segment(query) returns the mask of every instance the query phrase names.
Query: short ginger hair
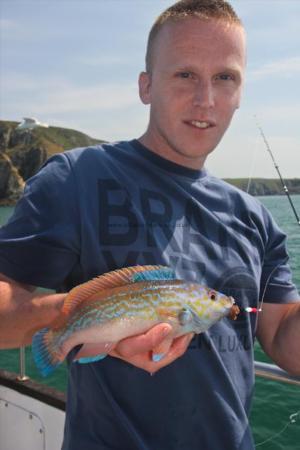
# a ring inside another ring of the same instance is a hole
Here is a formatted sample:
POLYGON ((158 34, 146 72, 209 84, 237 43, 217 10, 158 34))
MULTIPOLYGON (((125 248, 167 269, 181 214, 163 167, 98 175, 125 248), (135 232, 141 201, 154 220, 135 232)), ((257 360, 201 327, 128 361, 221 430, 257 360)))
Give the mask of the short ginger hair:
POLYGON ((154 23, 150 31, 148 38, 146 54, 146 70, 149 74, 151 70, 154 43, 155 39, 161 29, 166 22, 174 22, 185 19, 185 18, 194 17, 204 20, 214 19, 217 20, 222 20, 230 24, 242 25, 242 23, 231 5, 225 0, 179 0, 160 14, 154 23))

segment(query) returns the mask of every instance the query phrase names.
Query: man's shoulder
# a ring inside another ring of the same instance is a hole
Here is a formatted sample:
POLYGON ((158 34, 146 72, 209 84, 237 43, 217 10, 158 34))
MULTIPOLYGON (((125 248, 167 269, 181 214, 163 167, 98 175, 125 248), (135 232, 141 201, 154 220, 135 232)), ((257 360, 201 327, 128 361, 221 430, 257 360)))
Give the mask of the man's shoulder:
POLYGON ((76 148, 52 155, 42 166, 36 174, 26 182, 26 191, 39 189, 40 187, 45 189, 56 186, 58 190, 61 185, 65 187, 70 186, 71 190, 74 184, 83 180, 93 179, 101 173, 105 173, 105 168, 112 169, 117 163, 118 159, 116 153, 124 152, 126 145, 131 145, 124 142, 118 142, 114 143, 106 143, 85 147, 76 148))
POLYGON ((38 172, 33 178, 33 181, 37 179, 41 180, 57 178, 64 180, 68 178, 86 177, 88 174, 92 177, 105 172, 106 169, 113 170, 122 156, 127 154, 126 150, 130 148, 130 142, 124 141, 119 142, 107 143, 103 143, 91 146, 83 147, 79 147, 68 150, 52 155, 43 165, 38 172))
POLYGON ((90 164, 98 161, 103 162, 111 160, 114 155, 118 152, 124 152, 130 145, 130 143, 126 141, 120 141, 116 142, 105 142, 97 144, 92 146, 75 148, 65 151, 62 155, 67 158, 69 162, 72 166, 83 165, 86 163, 90 164))
POLYGON ((232 184, 220 178, 210 175, 209 180, 210 186, 221 193, 223 193, 224 197, 230 200, 230 201, 237 202, 249 207, 251 209, 260 210, 262 206, 261 202, 256 198, 244 191, 232 184))

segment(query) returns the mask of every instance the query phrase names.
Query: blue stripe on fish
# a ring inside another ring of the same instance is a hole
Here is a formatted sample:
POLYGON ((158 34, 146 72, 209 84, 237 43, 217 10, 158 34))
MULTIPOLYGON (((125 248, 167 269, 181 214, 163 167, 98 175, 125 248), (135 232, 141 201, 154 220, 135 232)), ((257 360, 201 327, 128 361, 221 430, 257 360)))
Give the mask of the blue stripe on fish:
POLYGON ((176 279, 175 272, 171 269, 166 267, 164 268, 151 270, 140 272, 137 273, 133 275, 132 280, 134 282, 146 281, 163 280, 171 280, 176 279))

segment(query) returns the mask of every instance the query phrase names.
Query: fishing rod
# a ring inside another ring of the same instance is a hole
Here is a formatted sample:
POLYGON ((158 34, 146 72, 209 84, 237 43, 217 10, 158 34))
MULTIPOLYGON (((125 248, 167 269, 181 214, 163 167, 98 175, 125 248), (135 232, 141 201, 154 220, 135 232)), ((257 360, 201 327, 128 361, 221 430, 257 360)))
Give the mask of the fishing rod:
POLYGON ((280 179, 284 191, 287 196, 297 222, 300 227, 300 219, 298 215, 287 187, 285 181, 282 176, 278 165, 272 152, 268 142, 264 133, 261 126, 259 124, 257 120, 256 116, 253 117, 255 117, 257 126, 263 139, 266 146, 266 148, 270 155, 280 179))

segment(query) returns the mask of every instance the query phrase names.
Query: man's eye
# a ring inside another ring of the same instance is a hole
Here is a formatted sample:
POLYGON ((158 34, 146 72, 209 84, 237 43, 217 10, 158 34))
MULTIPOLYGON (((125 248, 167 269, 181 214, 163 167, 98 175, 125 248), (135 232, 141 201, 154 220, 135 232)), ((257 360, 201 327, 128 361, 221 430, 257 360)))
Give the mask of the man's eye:
POLYGON ((216 79, 218 79, 223 81, 234 80, 234 76, 231 74, 223 73, 218 75, 217 74, 216 79))
POLYGON ((191 77, 192 76, 190 72, 181 72, 177 75, 181 78, 185 78, 186 79, 191 77))

